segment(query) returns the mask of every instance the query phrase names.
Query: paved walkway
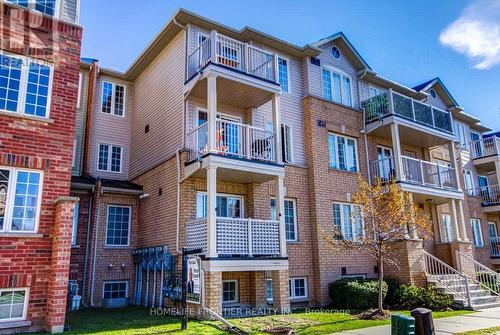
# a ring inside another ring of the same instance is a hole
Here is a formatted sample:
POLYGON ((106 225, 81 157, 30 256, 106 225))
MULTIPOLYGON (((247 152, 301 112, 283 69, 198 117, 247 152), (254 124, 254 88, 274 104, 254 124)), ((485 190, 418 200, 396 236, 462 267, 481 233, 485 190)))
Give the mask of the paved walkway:
MULTIPOLYGON (((434 321, 436 331, 436 335, 447 335, 494 327, 500 327, 500 308, 493 308, 472 314, 436 319, 434 321)), ((391 331, 390 326, 380 326, 355 330, 339 333, 335 335, 390 335, 391 331)))

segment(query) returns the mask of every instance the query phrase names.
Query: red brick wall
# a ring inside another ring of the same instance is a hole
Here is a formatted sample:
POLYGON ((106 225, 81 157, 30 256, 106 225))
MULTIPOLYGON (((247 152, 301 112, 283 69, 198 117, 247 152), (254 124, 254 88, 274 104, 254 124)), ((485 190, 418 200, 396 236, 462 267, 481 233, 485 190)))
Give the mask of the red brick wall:
MULTIPOLYGON (((47 56, 42 58, 54 62, 54 69, 50 116, 50 121, 40 121, 1 113, 0 118, 0 165, 27 167, 44 171, 42 199, 38 233, 38 237, 8 237, 0 235, 0 287, 30 287, 30 296, 28 310, 28 318, 32 323, 30 330, 44 329, 46 321, 48 285, 51 269, 52 242, 54 237, 55 208, 54 201, 57 197, 69 195, 79 68, 81 29, 65 23, 59 22, 20 10, 13 10, 2 2, 0 6, 0 17, 2 49, 27 56, 27 51, 24 46, 29 45, 33 54, 42 55, 41 49, 47 49, 47 56)), ((66 268, 57 271, 68 271, 69 261, 68 257, 66 268)))

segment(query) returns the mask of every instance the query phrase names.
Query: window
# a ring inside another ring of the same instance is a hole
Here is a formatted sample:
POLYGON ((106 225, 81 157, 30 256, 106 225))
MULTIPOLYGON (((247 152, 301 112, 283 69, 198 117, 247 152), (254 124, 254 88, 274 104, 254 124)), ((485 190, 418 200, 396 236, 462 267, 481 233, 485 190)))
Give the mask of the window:
POLYGON ((267 302, 272 302, 273 300, 273 294, 272 279, 268 278, 266 280, 266 298, 267 302))
MULTIPOLYGON (((243 218, 243 199, 241 196, 223 195, 216 195, 216 213, 217 217, 234 218, 243 218)), ((197 192, 197 218, 199 219, 207 217, 207 194, 204 192, 197 192)))
POLYGON ((0 167, 0 231, 17 232, 36 232, 38 224, 40 205, 42 176, 41 172, 0 167))
POLYGON ((72 168, 75 168, 76 167, 76 163, 77 147, 77 142, 78 144, 76 137, 74 140, 73 152, 72 159, 72 168))
POLYGON ((73 246, 77 245, 77 233, 78 229, 79 213, 79 204, 77 201, 74 206, 73 220, 72 231, 71 239, 71 243, 73 246))
POLYGON ((107 219, 106 240, 106 246, 128 246, 129 244, 130 233, 131 215, 131 207, 121 206, 109 206, 108 209, 107 219))
POLYGON ((224 303, 234 303, 238 302, 238 281, 236 280, 223 280, 222 301, 224 303))
MULTIPOLYGON (((297 224, 296 211, 295 200, 291 199, 285 199, 284 204, 285 233, 287 241, 298 241, 297 230, 297 224)), ((273 197, 270 202, 271 214, 271 220, 277 220, 276 205, 276 201, 273 197)))
POLYGON ((7 0, 10 2, 23 7, 33 9, 42 13, 50 16, 54 16, 56 11, 56 0, 7 0))
POLYGON ((494 239, 498 237, 498 233, 497 229, 496 224, 495 222, 488 222, 488 227, 489 237, 494 239))
POLYGON ((108 114, 112 114, 118 116, 124 116, 125 89, 125 86, 120 85, 108 82, 103 82, 102 93, 101 108, 101 112, 108 114))
POLYGON ((299 299, 308 298, 307 279, 306 277, 296 277, 294 278, 290 278, 289 281, 289 293, 290 299, 299 299))
POLYGON ((83 80, 83 76, 82 73, 79 73, 78 93, 77 100, 77 107, 80 108, 81 106, 81 100, 83 80))
POLYGON ((347 171, 354 172, 358 172, 357 161, 357 143, 356 139, 351 138, 331 133, 328 136, 329 154, 330 160, 329 164, 330 168, 347 171))
POLYGON ((118 281, 116 282, 104 282, 103 287, 103 299, 120 299, 127 298, 128 296, 128 282, 126 281, 118 281))
POLYGON ((371 86, 370 85, 368 89, 369 91, 369 98, 374 97, 383 93, 384 92, 380 89, 379 89, 371 86))
POLYGON ((484 247, 484 243, 482 233, 481 227, 481 223, 479 219, 471 218, 470 221, 472 229, 474 246, 479 247, 484 247))
POLYGON ((39 64, 27 58, 10 56, 4 54, 0 54, 0 110, 13 113, 46 118, 49 114, 50 98, 50 91, 52 72, 51 67, 39 64))
POLYGON ((462 148, 467 149, 468 149, 468 144, 467 129, 466 125, 460 122, 456 121, 455 120, 454 126, 456 141, 460 144, 462 148))
POLYGON ((292 130, 291 126, 290 126, 286 124, 282 124, 281 127, 282 149, 282 158, 284 162, 291 163, 293 162, 293 149, 292 130))
POLYGON ((468 170, 464 170, 464 176, 465 186, 466 190, 469 195, 474 195, 474 185, 472 171, 468 170))
POLYGON ((0 289, 0 323, 4 322, 17 321, 26 319, 27 310, 28 304, 28 289, 24 288, 20 289, 0 289))
POLYGON ((337 233, 342 238, 346 240, 355 241, 364 235, 363 221, 354 218, 359 216, 354 212, 358 209, 355 205, 346 203, 333 203, 333 221, 334 227, 337 233))
POLYGON ((340 58, 341 54, 339 49, 335 46, 333 46, 331 50, 332 56, 337 59, 340 58))
POLYGON ((288 59, 280 57, 278 57, 278 69, 279 81, 283 92, 290 93, 289 85, 290 81, 289 64, 289 63, 288 59))
POLYGON ((99 144, 97 168, 100 171, 108 171, 112 172, 121 173, 122 147, 114 145, 106 144, 99 144))
POLYGON ((430 92, 431 97, 434 99, 436 99, 437 95, 436 91, 433 89, 431 89, 430 92))
POLYGON ((322 76, 323 98, 348 106, 352 106, 352 100, 351 79, 349 76, 341 72, 326 68, 322 68, 322 76))
POLYGON ((442 214, 442 237, 441 239, 443 243, 450 242, 452 242, 454 238, 451 223, 451 215, 449 214, 442 214))

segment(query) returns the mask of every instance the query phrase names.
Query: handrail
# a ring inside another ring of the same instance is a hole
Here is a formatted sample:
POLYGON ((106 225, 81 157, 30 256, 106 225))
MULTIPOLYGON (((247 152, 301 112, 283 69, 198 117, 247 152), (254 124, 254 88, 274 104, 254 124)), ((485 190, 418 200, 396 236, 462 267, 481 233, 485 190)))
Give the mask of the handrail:
POLYGON ((425 267, 427 276, 432 278, 442 285, 448 290, 464 299, 468 304, 469 308, 471 305, 471 297, 469 283, 469 277, 460 271, 455 269, 436 257, 425 251, 423 251, 425 259, 425 267))
POLYGON ((470 142, 471 155, 473 159, 491 156, 496 155, 500 155, 500 139, 496 136, 491 136, 493 137, 483 138, 470 142))
POLYGON ((495 295, 500 296, 500 274, 492 270, 481 263, 475 260, 471 257, 462 252, 457 250, 459 257, 461 270, 474 282, 495 295), (469 262, 473 264, 473 268, 464 265, 462 261, 464 259, 469 262), (466 272, 472 270, 473 270, 473 273, 468 273, 466 272))

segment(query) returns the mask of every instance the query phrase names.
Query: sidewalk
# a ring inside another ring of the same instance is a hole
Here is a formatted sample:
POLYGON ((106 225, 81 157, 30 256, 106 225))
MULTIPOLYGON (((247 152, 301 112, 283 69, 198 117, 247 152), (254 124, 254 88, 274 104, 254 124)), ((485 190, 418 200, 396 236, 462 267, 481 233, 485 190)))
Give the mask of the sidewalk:
MULTIPOLYGON (((470 331, 495 327, 500 327, 500 308, 493 308, 487 310, 478 312, 473 314, 437 319, 434 320, 434 323, 436 331, 436 335, 448 335, 470 331)), ((390 326, 380 326, 354 330, 340 333, 335 333, 335 335, 391 335, 391 330, 390 326)))

